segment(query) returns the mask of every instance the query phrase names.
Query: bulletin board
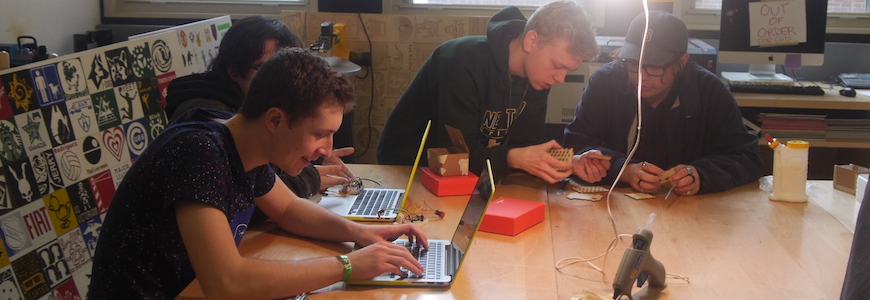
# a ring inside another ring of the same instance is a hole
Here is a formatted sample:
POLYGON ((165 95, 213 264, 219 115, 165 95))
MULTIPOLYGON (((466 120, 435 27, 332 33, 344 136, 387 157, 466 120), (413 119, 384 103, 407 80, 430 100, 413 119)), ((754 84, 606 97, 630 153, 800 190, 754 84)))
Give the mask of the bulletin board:
POLYGON ((0 245, 0 288, 3 299, 85 299, 90 281, 92 259, 104 216, 118 185, 131 166, 151 141, 167 127, 167 118, 164 112, 166 87, 172 79, 203 70, 216 54, 220 39, 230 25, 229 15, 138 36, 127 41, 10 69, 0 71, 0 245))

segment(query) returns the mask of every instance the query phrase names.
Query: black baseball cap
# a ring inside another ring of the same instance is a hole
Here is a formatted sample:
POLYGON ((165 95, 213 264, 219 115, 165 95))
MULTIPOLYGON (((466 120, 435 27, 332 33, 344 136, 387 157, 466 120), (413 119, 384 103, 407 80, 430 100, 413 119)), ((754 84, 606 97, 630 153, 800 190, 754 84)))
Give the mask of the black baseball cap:
MULTIPOLYGON (((687 53, 688 37, 687 27, 684 22, 675 15, 662 11, 653 11, 649 13, 650 19, 644 58, 644 64, 661 65, 665 65, 677 54, 687 53)), ((645 25, 645 16, 642 12, 631 23, 625 39, 625 43, 618 54, 618 58, 639 60, 641 51, 641 47, 645 25)))

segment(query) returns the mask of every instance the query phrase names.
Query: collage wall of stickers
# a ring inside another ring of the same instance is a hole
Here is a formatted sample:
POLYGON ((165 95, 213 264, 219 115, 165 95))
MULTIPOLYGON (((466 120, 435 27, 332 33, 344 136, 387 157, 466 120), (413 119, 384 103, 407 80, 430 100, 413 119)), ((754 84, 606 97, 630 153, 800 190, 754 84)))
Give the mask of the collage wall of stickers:
POLYGON ((165 90, 172 79, 196 72, 202 72, 217 52, 220 39, 231 25, 229 15, 132 37, 127 41, 6 70, 0 71, 0 245, 0 292, 2 299, 40 300, 85 299, 90 281, 92 258, 104 215, 118 185, 132 164, 145 148, 168 125, 164 111, 165 90))

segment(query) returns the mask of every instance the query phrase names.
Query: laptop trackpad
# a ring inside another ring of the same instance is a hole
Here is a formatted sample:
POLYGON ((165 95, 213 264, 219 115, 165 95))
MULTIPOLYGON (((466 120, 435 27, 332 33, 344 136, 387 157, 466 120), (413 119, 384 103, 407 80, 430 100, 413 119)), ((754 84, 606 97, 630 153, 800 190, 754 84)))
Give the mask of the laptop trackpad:
POLYGON ((335 212, 342 215, 347 213, 352 205, 356 197, 354 196, 343 197, 337 196, 323 196, 320 201, 319 205, 324 207, 331 211, 335 212))

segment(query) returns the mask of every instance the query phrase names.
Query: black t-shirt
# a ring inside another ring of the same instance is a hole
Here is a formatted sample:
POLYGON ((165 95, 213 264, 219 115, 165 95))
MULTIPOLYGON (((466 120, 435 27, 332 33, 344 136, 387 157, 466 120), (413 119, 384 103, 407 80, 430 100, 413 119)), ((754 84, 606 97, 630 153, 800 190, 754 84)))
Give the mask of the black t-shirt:
POLYGON ((674 95, 670 95, 664 101, 654 108, 646 102, 642 102, 642 112, 643 114, 641 132, 641 137, 634 160, 645 161, 652 163, 661 168, 665 168, 668 164, 669 149, 667 149, 667 143, 662 141, 668 141, 667 125, 668 115, 672 109, 671 107, 675 101, 674 95))
MULTIPOLYGON (((275 173, 268 165, 257 167, 246 173, 229 130, 219 121, 181 123, 171 126, 156 139, 135 162, 117 189, 105 218, 95 253, 92 276, 88 299, 173 299, 196 277, 180 235, 173 204, 179 201, 192 201, 211 205, 224 212, 234 234, 246 226, 247 220, 232 220, 240 212, 249 217, 254 204, 254 198, 267 194, 275 184, 275 173)), ((204 115, 202 119, 210 119, 211 115, 204 115)))

